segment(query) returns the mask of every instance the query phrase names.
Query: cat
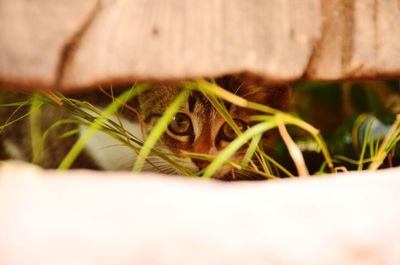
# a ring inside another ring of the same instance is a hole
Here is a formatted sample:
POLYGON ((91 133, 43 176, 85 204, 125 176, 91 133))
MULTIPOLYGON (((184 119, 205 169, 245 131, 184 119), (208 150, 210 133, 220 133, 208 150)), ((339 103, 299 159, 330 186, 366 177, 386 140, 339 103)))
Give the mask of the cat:
MULTIPOLYGON (((155 146, 158 151, 175 155, 173 160, 190 171, 194 172, 204 169, 211 162, 182 156, 182 151, 216 156, 223 149, 237 137, 235 133, 209 101, 206 96, 197 90, 193 90, 187 100, 173 118, 167 129, 155 146)), ((142 140, 146 139, 158 119, 176 96, 182 89, 180 83, 172 84, 156 85, 128 103, 140 113, 140 117, 144 122, 144 128, 141 127, 136 114, 125 109, 116 116, 111 118, 116 122, 122 124, 125 129, 142 140)), ((82 168, 112 170, 131 170, 137 155, 131 148, 123 145, 105 133, 97 132, 88 142, 85 149, 76 160, 71 168, 82 168)), ((257 84, 239 76, 226 76, 215 79, 216 84, 235 94, 248 100, 270 106, 277 109, 283 108, 288 101, 290 94, 290 88, 286 85, 271 87, 257 84)), ((16 123, 11 127, 6 127, 0 134, 3 153, 0 150, 0 158, 10 158, 31 161, 33 156, 29 134, 29 118, 16 123)), ((78 125, 66 124, 57 128, 49 134, 40 160, 38 164, 46 168, 56 168, 77 139, 78 135, 60 138, 62 134, 72 129, 78 125)), ((40 116, 40 131, 44 131, 58 120, 70 118, 71 114, 54 105, 46 104, 41 107, 40 116)), ((254 124, 247 119, 257 112, 225 102, 226 107, 240 130, 244 130, 254 124)), ((252 176, 235 171, 232 167, 224 166, 214 174, 214 178, 226 180, 237 179, 263 179, 264 177, 252 176)), ((150 156, 144 170, 157 171, 165 173, 178 173, 163 160, 155 156, 150 156)), ((87 101, 96 106, 102 108, 107 101, 107 96, 89 93, 79 95, 78 99, 87 101)), ((234 162, 239 162, 243 157, 247 148, 243 147, 230 159, 234 162)), ((1 117, 9 117, 14 110, 9 110, 1 117)), ((80 133, 84 133, 88 127, 80 125, 80 133)), ((27 107, 23 107, 20 112, 27 111, 27 107)))

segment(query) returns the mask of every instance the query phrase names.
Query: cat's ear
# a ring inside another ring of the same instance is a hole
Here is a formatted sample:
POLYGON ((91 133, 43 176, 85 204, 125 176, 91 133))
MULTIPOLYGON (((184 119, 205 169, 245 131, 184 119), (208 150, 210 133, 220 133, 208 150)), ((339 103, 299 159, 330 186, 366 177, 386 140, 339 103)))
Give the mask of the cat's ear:
MULTIPOLYGON (((291 96, 291 92, 292 90, 289 84, 282 84, 278 85, 272 85, 258 86, 258 89, 264 91, 265 96, 264 97, 263 102, 258 102, 260 103, 271 107, 277 109, 283 109, 289 104, 291 96)), ((257 103, 257 99, 255 99, 256 101, 257 103)))
POLYGON ((291 94, 291 90, 290 86, 286 84, 282 85, 258 84, 247 84, 243 85, 242 92, 238 91, 238 95, 250 101, 269 106, 276 109, 282 109, 286 107, 289 103, 291 94))
POLYGON ((273 84, 267 83, 261 79, 251 78, 247 76, 224 76, 216 80, 218 85, 243 98, 247 100, 272 107, 276 109, 282 109, 287 106, 290 100, 291 94, 291 88, 289 84, 273 84))

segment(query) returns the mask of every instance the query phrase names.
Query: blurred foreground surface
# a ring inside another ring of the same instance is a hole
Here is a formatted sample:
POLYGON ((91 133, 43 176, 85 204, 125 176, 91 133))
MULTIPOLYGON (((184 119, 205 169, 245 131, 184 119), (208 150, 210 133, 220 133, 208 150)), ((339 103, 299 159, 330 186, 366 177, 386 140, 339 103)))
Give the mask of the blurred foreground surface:
POLYGON ((86 171, 72 171, 65 173, 45 171, 23 164, 5 162, 0 168, 0 265, 30 264, 152 264, 218 264, 285 264, 289 265, 372 264, 400 264, 400 206, 400 169, 344 174, 316 178, 249 183, 225 183, 147 174, 134 175, 127 173, 105 173, 86 171))

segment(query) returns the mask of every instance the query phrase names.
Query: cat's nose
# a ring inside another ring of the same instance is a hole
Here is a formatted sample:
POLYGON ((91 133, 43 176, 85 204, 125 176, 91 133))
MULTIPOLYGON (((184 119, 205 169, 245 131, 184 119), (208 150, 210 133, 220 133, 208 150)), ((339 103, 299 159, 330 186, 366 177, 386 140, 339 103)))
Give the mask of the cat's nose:
POLYGON ((209 161, 201 160, 192 158, 193 163, 200 169, 198 170, 201 170, 207 167, 210 163, 209 161))

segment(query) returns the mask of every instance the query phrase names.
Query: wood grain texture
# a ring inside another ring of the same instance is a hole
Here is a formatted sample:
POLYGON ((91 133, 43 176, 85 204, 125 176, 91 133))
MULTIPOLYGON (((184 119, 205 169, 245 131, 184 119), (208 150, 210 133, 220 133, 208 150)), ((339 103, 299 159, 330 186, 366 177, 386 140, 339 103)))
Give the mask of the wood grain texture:
POLYGON ((95 9, 97 4, 96 0, 87 0, 83 1, 77 0, 66 1, 58 0, 40 0, 36 1, 22 0, 0 0, 0 82, 30 88, 55 88, 64 55, 64 48, 69 45, 74 35, 79 32, 95 9))
POLYGON ((151 0, 133 0, 120 2, 110 1, 103 1, 103 8, 90 28, 82 39, 79 48, 67 67, 62 84, 63 87, 91 86, 100 80, 104 82, 108 80, 131 82, 135 79, 173 79, 185 77, 212 76, 227 73, 247 71, 263 75, 271 80, 287 80, 301 77, 308 62, 314 42, 319 33, 319 22, 315 23, 315 18, 319 18, 319 6, 316 0, 299 1, 285 0, 262 1, 258 0, 243 1, 239 0, 218 0, 208 1, 186 0, 165 0, 161 1, 151 0))
POLYGON ((27 0, 0 0, 0 83, 30 88, 51 88, 66 91, 101 85, 129 84, 139 80, 169 80, 247 72, 262 77, 268 81, 290 81, 299 79, 318 80, 334 80, 358 78, 400 77, 400 2, 396 0, 208 0, 92 0, 85 1, 39 0, 34 2, 27 0))
POLYGON ((342 79, 392 77, 398 78, 400 75, 400 1, 396 0, 326 0, 321 2, 323 12, 322 37, 317 46, 306 75, 309 80, 331 80, 342 79))

